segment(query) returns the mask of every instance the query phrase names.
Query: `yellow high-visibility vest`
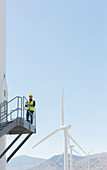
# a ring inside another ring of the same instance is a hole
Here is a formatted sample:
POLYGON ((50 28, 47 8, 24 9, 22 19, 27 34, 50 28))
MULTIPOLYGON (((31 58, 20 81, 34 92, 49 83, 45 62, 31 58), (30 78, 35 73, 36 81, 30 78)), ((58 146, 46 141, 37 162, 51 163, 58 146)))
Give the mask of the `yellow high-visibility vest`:
POLYGON ((33 105, 33 99, 30 103, 28 100, 28 103, 27 110, 34 111, 34 106, 29 106, 29 104, 33 105))

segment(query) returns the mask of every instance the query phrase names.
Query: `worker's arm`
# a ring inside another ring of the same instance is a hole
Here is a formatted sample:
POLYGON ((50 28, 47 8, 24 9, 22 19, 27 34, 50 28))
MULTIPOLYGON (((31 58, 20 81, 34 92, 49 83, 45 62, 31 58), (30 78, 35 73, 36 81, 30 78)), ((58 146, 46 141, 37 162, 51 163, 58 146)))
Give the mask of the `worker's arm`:
POLYGON ((33 105, 35 108, 35 101, 33 101, 33 105))
POLYGON ((26 102, 25 107, 29 106, 27 105, 35 107, 35 101, 33 101, 33 104, 28 104, 28 102, 26 102))
POLYGON ((34 100, 32 105, 31 103, 30 106, 36 107, 35 106, 35 102, 34 100))
POLYGON ((25 107, 29 106, 28 105, 28 102, 26 102, 25 107))

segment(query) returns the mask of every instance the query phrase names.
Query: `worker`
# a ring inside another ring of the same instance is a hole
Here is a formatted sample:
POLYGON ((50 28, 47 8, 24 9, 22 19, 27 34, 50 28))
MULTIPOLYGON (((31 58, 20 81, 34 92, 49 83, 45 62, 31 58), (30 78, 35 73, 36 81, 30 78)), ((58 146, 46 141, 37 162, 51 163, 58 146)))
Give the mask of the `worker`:
POLYGON ((35 100, 33 100, 33 97, 30 93, 29 97, 29 101, 27 101, 25 107, 27 107, 27 113, 26 118, 28 122, 30 122, 32 125, 33 123, 33 116, 35 104, 35 100), (30 121, 29 121, 29 117, 30 117, 30 121))

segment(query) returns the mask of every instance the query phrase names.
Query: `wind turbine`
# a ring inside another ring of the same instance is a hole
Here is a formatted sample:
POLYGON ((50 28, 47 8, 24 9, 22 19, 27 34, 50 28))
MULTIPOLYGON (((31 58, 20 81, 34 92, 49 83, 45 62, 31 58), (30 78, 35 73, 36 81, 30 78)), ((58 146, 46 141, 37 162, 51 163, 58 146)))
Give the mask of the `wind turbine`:
MULTIPOLYGON (((85 155, 87 158, 87 154, 81 146, 74 140, 70 134, 69 133, 69 137, 78 147, 85 155)), ((86 170, 86 166, 85 164, 85 168, 86 170)), ((86 162, 85 161, 85 163, 86 163, 86 162)))
MULTIPOLYGON (((73 160, 72 151, 73 151, 80 156, 81 156, 77 151, 73 149, 74 145, 70 145, 70 141, 69 143, 69 147, 68 147, 70 150, 70 170, 73 170, 73 160)), ((65 153, 63 152, 59 157, 56 162, 59 164, 64 165, 60 162, 59 161, 63 155, 65 153)))
POLYGON ((71 125, 64 125, 64 109, 63 105, 64 101, 63 103, 64 93, 64 89, 62 89, 62 126, 58 129, 57 129, 53 132, 47 136, 35 145, 32 147, 34 148, 41 143, 49 138, 57 133, 62 130, 64 131, 64 170, 68 170, 69 169, 68 162, 68 131, 71 127, 71 125))
MULTIPOLYGON (((68 170, 69 169, 68 160, 68 139, 71 139, 82 151, 85 155, 87 155, 85 151, 83 150, 81 146, 77 144, 77 143, 71 136, 68 132, 68 131, 71 127, 71 125, 64 125, 64 109, 63 104, 64 106, 63 102, 64 104, 63 100, 64 96, 64 89, 62 89, 62 126, 58 129, 57 129, 53 132, 51 133, 40 141, 35 145, 32 147, 35 148, 36 147, 41 143, 57 133, 62 130, 64 131, 64 170, 68 170)), ((72 151, 71 154, 71 167, 70 165, 71 169, 72 170, 72 151)), ((71 148, 72 150, 74 149, 72 148, 71 148)))

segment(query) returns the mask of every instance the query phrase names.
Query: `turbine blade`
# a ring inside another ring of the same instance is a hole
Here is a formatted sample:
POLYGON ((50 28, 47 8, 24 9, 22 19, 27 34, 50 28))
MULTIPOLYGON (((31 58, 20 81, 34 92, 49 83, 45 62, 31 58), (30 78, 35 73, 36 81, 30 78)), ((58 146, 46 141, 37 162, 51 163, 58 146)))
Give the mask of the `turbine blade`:
MULTIPOLYGON (((81 154, 79 154, 75 149, 74 150, 72 146, 72 150, 76 153, 81 156, 81 154)), ((71 147, 70 142, 70 137, 68 138, 69 148, 71 147)))
POLYGON ((79 146, 73 138, 69 135, 70 139, 81 149, 86 156, 87 156, 86 152, 80 147, 82 146, 79 146))
POLYGON ((61 128, 58 129, 51 133, 46 137, 40 141, 35 145, 32 147, 34 148, 44 141, 52 136, 61 130, 63 129, 61 128))
POLYGON ((95 149, 93 149, 89 151, 88 154, 89 156, 90 154, 90 153, 95 149))
POLYGON ((72 149, 74 152, 81 156, 81 154, 79 154, 76 150, 72 149))
POLYGON ((64 126, 64 101, 63 103, 64 95, 64 87, 62 90, 62 126, 64 126))
POLYGON ((59 161, 64 154, 64 151, 59 157, 56 162, 60 162, 59 161))

